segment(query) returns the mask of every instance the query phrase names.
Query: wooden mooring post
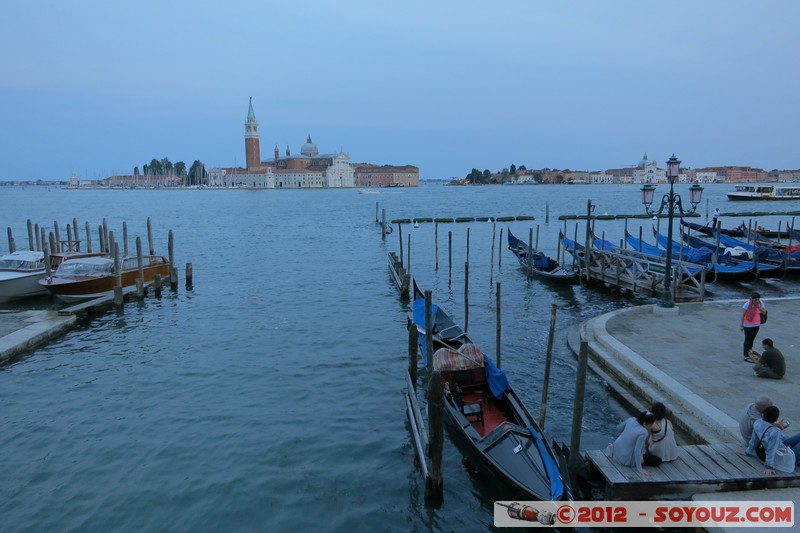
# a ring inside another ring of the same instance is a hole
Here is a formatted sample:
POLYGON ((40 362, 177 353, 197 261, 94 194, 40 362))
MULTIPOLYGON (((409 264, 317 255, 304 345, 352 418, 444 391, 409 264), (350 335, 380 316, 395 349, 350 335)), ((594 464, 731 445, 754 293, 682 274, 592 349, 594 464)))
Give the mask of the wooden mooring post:
POLYGON ((501 317, 501 283, 497 281, 496 286, 496 365, 499 370, 501 367, 501 334, 502 330, 501 317))
POLYGON ((89 253, 93 253, 90 225, 88 221, 85 224, 85 228, 87 247, 87 252, 89 253))
POLYGON ((467 333, 468 331, 469 315, 469 263, 468 260, 465 264, 464 296, 464 312, 465 316, 464 321, 464 332, 467 333))
POLYGON ((127 222, 123 220, 123 243, 124 255, 126 258, 129 254, 128 241, 128 233, 127 222))
POLYGON ((406 268, 407 273, 410 273, 411 269, 411 234, 410 232, 407 236, 407 263, 405 268, 406 268))
POLYGON ((382 220, 381 225, 382 235, 382 239, 386 240, 385 239, 386 235, 386 208, 382 209, 382 220))
POLYGON ((452 231, 448 231, 448 286, 450 286, 452 281, 452 231))
MULTIPOLYGON (((121 272, 120 249, 118 243, 114 243, 113 248, 114 267, 115 279, 115 284, 113 292, 114 294, 114 303, 117 309, 123 309, 124 299, 121 272)), ((111 232, 110 237, 113 241, 113 232, 111 232)))
POLYGON ((43 242, 43 250, 45 262, 45 266, 46 278, 49 281, 52 276, 51 257, 50 250, 48 245, 45 241, 41 241, 43 242))
MULTIPOLYGON (((433 321, 432 312, 432 291, 426 289, 425 294, 425 343, 426 341, 425 350, 426 358, 431 359, 433 351, 433 330, 432 319, 433 321)), ((428 364, 427 367, 429 375, 433 367, 433 364, 428 364)))
POLYGON ((42 249, 42 243, 40 231, 38 223, 37 222, 34 226, 35 240, 35 250, 37 251, 41 251, 42 249))
POLYGON ((150 255, 154 255, 155 253, 153 236, 152 221, 151 217, 147 217, 147 226, 149 253, 150 255))
POLYGON ((74 249, 73 235, 72 228, 70 224, 67 224, 66 228, 67 232, 67 251, 73 251, 74 249))
POLYGON ((398 226, 399 248, 399 258, 401 266, 404 266, 404 260, 403 262, 404 252, 403 245, 402 230, 402 226, 399 222, 397 225, 398 226))
POLYGON ((30 251, 34 251, 34 247, 33 226, 31 219, 27 219, 27 227, 28 235, 29 249, 30 251))
POLYGON ((107 252, 107 247, 102 225, 98 225, 98 232, 99 252, 103 253, 107 252))
POLYGON ((156 274, 154 277, 154 294, 156 298, 161 298, 162 294, 162 279, 160 274, 156 274))
POLYGON ((439 267, 438 260, 438 222, 435 222, 435 271, 438 271, 438 265, 439 267))
POLYGON ((503 238, 503 234, 504 228, 501 228, 500 231, 499 241, 498 252, 498 267, 502 267, 502 260, 503 238))
POLYGON ((585 387, 586 375, 588 363, 588 341, 582 340, 580 345, 576 381, 574 406, 573 412, 568 469, 573 482, 573 486, 577 486, 575 482, 578 468, 581 460, 580 451, 582 420, 584 407, 585 387))
POLYGON ((542 397, 540 407, 540 419, 539 426, 544 431, 545 426, 547 403, 552 356, 557 310, 557 304, 551 304, 551 316, 548 340, 546 352, 545 369, 542 390, 542 397))
POLYGON ((138 299, 144 299, 144 279, 143 266, 142 247, 142 243, 141 238, 137 236, 136 242, 137 256, 137 260, 138 276, 136 282, 136 294, 138 299))
POLYGON ((192 263, 188 262, 185 267, 186 287, 189 288, 193 286, 193 270, 192 263))
POLYGON ((60 235, 59 226, 57 221, 54 221, 54 230, 55 236, 56 248, 54 248, 57 252, 61 252, 62 251, 60 235))
POLYGON ((418 375, 418 334, 416 326, 410 318, 407 319, 408 337, 408 352, 409 356, 408 371, 409 375, 414 386, 416 386, 418 375))
POLYGON ((109 242, 109 233, 107 220, 104 218, 101 225, 102 240, 103 246, 101 250, 106 253, 110 253, 109 242))
POLYGON ((16 250, 12 229, 11 227, 7 227, 8 245, 9 254, 10 253, 14 253, 16 250))
POLYGON ((172 291, 177 290, 178 280, 177 267, 175 266, 174 247, 174 235, 173 230, 170 229, 168 235, 168 258, 170 266, 170 286, 172 291))
POLYGON ((434 371, 429 379, 428 392, 428 424, 429 444, 430 474, 426 482, 426 499, 430 501, 441 501, 443 497, 443 485, 442 466, 444 427, 444 407, 442 378, 439 371, 434 371))
POLYGON ((466 238, 466 261, 469 262, 470 254, 470 229, 471 228, 467 227, 466 238))
POLYGON ((80 241, 80 227, 79 229, 77 218, 73 218, 72 226, 75 238, 75 251, 81 252, 80 241))
POLYGON ((492 284, 493 280, 494 253, 496 236, 496 223, 493 223, 492 245, 491 246, 490 269, 490 285, 492 284))

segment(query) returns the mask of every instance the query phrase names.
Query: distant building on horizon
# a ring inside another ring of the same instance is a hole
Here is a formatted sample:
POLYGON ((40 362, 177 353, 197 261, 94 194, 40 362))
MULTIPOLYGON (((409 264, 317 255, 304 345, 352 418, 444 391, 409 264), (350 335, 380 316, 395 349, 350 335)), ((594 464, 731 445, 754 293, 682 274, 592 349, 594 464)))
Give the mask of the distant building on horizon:
POLYGON ((386 171, 372 175, 366 167, 383 168, 376 165, 360 164, 362 184, 356 177, 356 167, 350 163, 349 154, 343 151, 330 154, 321 154, 309 135, 300 150, 300 155, 292 155, 288 145, 282 157, 277 144, 274 149, 274 158, 265 161, 261 159, 258 125, 250 98, 247 118, 245 124, 245 152, 246 168, 212 168, 208 173, 208 185, 212 187, 279 188, 340 188, 360 186, 418 186, 418 167, 386 167, 386 171))

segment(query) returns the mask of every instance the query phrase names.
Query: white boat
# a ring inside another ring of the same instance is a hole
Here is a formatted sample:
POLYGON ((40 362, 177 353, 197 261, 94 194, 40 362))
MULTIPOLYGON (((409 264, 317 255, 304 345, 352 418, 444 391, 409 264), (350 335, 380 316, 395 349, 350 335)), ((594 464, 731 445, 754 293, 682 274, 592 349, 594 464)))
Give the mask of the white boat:
POLYGON ((737 185, 734 191, 727 194, 729 200, 800 200, 800 186, 785 186, 763 185, 737 185))
POLYGON ((16 251, 10 254, 0 256, 0 302, 7 302, 19 299, 46 294, 47 290, 37 282, 45 276, 44 254, 40 251, 29 251, 16 251))

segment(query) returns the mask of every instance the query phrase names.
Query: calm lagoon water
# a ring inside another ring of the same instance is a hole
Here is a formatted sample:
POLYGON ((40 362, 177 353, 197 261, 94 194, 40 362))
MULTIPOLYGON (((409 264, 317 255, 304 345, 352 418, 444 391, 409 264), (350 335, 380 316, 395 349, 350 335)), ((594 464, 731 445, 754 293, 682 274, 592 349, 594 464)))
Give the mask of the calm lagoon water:
MULTIPOLYGON (((460 450, 447 438, 444 453, 445 503, 427 507, 404 411, 403 393, 409 307, 398 296, 387 271, 387 252, 399 250, 397 229, 383 241, 375 219, 377 201, 390 218, 534 215, 537 221, 506 224, 514 233, 527 239, 529 228, 540 224, 540 248, 555 252, 560 214, 582 214, 591 198, 600 214, 641 212, 638 186, 541 186, 452 187, 427 183, 416 189, 392 189, 364 195, 355 190, 285 191, 73 191, 51 188, 2 188, 2 225, 12 227, 19 249, 27 245, 26 220, 63 227, 74 218, 95 228, 105 219, 119 237, 123 222, 146 242, 146 218, 152 216, 157 250, 166 254, 168 229, 174 230, 181 288, 105 314, 0 369, 0 531, 374 531, 484 531, 492 527, 492 501, 516 497, 493 480, 463 465, 460 450), (193 263, 194 288, 183 287, 184 263, 193 263)), ((439 224, 439 270, 435 269, 434 224, 403 228, 404 248, 412 234, 411 272, 461 324, 464 318, 463 294, 467 228, 470 232, 470 334, 493 357, 495 342, 495 283, 502 283, 503 365, 517 391, 533 412, 538 412, 551 303, 559 307, 546 430, 569 443, 576 361, 566 345, 567 334, 586 319, 623 306, 650 302, 647 298, 622 296, 583 287, 554 288, 526 279, 506 249, 491 268, 493 223, 439 224), (448 282, 447 231, 454 235, 452 280, 448 282)), ((623 412, 596 377, 589 376, 583 434, 583 448, 604 447, 623 412)), ((759 290, 770 296, 795 292, 794 282, 759 282, 759 290)), ((730 186, 710 186, 705 191, 711 207, 732 208, 723 196, 730 186)), ((753 287, 745 284, 713 288, 714 297, 739 297, 753 287)), ((597 230, 613 241, 623 237, 620 222, 598 222, 597 230)), ((59 304, 44 298, 0 309, 52 308, 59 304)), ((747 210, 799 209, 800 205, 750 205, 747 210)), ((788 217, 771 217, 763 225, 774 226, 788 217)))

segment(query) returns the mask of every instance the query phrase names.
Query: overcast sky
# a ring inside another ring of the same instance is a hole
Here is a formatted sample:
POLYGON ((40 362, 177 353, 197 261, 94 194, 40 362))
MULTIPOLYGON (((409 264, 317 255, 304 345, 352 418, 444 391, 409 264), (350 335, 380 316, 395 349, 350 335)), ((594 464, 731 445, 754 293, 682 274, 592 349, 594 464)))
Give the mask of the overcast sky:
POLYGON ((26 2, 5 2, 0 19, 0 179, 99 179, 112 174, 129 174, 154 158, 203 163, 208 167, 244 164, 244 123, 250 96, 259 122, 262 159, 270 158, 276 144, 297 154, 309 133, 321 153, 348 152, 352 162, 418 165, 422 179, 464 177, 472 168, 496 170, 512 165, 593 170, 636 164, 644 152, 661 164, 674 152, 689 167, 730 164, 783 169, 800 168, 800 40, 800 1, 748 1, 469 1, 268 1, 138 0, 134 2, 41 0, 26 2))

